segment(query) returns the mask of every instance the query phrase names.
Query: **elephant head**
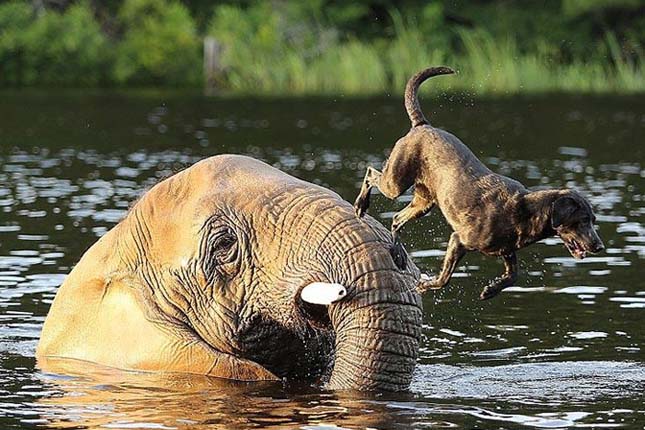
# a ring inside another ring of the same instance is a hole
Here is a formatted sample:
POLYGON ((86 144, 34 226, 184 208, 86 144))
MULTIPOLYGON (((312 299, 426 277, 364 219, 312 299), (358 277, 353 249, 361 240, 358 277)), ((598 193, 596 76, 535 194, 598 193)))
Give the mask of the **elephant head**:
POLYGON ((417 357, 422 318, 421 299, 414 289, 419 277, 418 269, 409 261, 406 270, 399 270, 390 257, 391 236, 383 226, 371 218, 357 219, 351 205, 327 189, 299 180, 259 161, 244 156, 222 155, 206 159, 152 187, 132 208, 125 218, 88 250, 60 288, 45 323, 37 352, 40 367, 46 367, 59 359, 75 359, 123 369, 204 374, 238 380, 319 379, 332 389, 399 390, 408 388, 417 357))

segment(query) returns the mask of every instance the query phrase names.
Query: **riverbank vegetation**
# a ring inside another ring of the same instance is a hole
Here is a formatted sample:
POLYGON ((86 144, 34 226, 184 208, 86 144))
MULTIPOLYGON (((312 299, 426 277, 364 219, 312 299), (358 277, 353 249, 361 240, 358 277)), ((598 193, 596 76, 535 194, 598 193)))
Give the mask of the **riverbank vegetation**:
POLYGON ((306 1, 291 0, 222 2, 161 0, 55 1, 0 1, 0 87, 49 86, 200 86, 202 82, 202 49, 204 37, 212 36, 222 48, 215 84, 220 91, 243 94, 302 95, 314 94, 355 95, 400 93, 408 76, 427 65, 449 65, 460 71, 457 78, 436 79, 430 87, 435 91, 465 91, 475 94, 506 94, 556 91, 636 93, 645 91, 645 7, 640 0, 467 1, 389 1, 382 0, 347 2, 324 0, 306 1))

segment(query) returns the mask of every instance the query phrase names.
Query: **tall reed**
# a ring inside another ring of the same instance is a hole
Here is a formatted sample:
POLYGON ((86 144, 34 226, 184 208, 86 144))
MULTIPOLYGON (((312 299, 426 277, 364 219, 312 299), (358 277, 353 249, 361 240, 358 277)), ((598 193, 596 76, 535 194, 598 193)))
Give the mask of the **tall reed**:
MULTIPOLYGON (((642 51, 629 58, 623 55, 615 36, 611 32, 607 33, 601 47, 610 54, 587 61, 579 57, 565 62, 544 45, 530 52, 522 52, 512 37, 496 38, 482 29, 458 32, 458 46, 451 52, 439 49, 427 35, 414 22, 404 20, 396 10, 390 13, 394 24, 392 37, 366 41, 340 38, 338 34, 317 23, 314 28, 292 27, 271 15, 257 24, 260 28, 254 30, 251 24, 244 26, 246 37, 215 31, 215 36, 223 39, 225 72, 222 86, 234 92, 282 95, 329 94, 361 95, 391 93, 400 93, 409 77, 420 69, 432 65, 449 65, 459 71, 459 77, 451 79, 438 79, 423 88, 424 92, 466 91, 473 94, 502 94, 556 92, 609 92, 632 93, 645 91, 645 57, 642 51)), ((234 15, 236 23, 242 20, 241 11, 233 8, 226 13, 234 15)), ((231 16, 224 16, 230 22, 231 16)))

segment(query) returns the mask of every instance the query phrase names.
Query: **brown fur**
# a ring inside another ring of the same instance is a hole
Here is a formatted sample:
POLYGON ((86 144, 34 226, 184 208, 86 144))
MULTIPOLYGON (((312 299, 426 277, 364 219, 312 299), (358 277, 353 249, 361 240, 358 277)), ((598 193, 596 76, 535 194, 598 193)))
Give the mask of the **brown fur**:
POLYGON ((566 189, 537 191, 531 192, 519 182, 491 171, 454 135, 430 125, 420 109, 417 92, 421 83, 432 76, 455 73, 448 67, 438 67, 424 70, 412 77, 407 84, 405 94, 405 106, 412 124, 411 130, 396 143, 381 173, 372 167, 368 168, 361 190, 354 205, 358 216, 362 217, 369 205, 370 190, 375 185, 387 198, 394 199, 414 185, 414 194, 410 204, 394 216, 391 230, 395 240, 392 250, 393 259, 401 269, 405 267, 405 253, 397 235, 405 223, 423 216, 437 205, 454 231, 451 235, 441 273, 435 278, 421 281, 418 288, 422 292, 443 287, 447 284, 459 261, 469 250, 503 258, 505 271, 482 291, 480 299, 491 298, 517 280, 516 251, 539 240, 555 235, 560 236, 573 256, 583 259, 587 252, 599 252, 605 247, 593 227, 595 217, 587 200, 575 191, 566 189))

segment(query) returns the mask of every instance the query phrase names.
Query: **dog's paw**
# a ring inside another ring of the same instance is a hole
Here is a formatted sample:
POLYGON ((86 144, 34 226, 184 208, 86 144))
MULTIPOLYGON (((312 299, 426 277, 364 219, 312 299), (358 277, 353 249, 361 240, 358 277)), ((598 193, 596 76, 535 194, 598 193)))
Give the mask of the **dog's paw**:
POLYGON ((400 270, 405 270, 407 266, 407 254, 403 246, 400 241, 396 240, 390 249, 390 253, 395 264, 400 270))
POLYGON ((355 201, 354 206, 354 208, 356 216, 360 218, 364 216, 369 206, 369 195, 366 197, 361 196, 363 195, 359 195, 355 201))
POLYGON ((487 300, 492 298, 496 296, 501 290, 492 285, 489 285, 483 289, 479 297, 480 300, 487 300))
POLYGON ((430 290, 437 290, 442 288, 444 286, 439 284, 437 276, 430 276, 424 273, 422 273, 420 277, 419 281, 417 285, 417 291, 422 294, 430 290))
POLYGON ((354 210, 356 215, 358 218, 362 218, 365 214, 367 210, 366 206, 356 203, 354 206, 354 210))

